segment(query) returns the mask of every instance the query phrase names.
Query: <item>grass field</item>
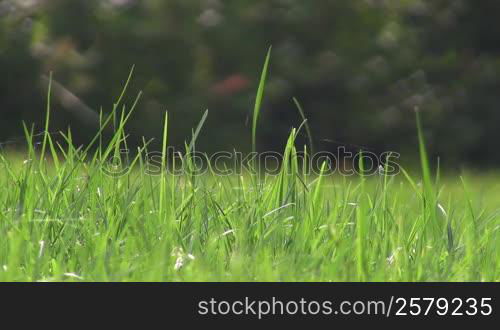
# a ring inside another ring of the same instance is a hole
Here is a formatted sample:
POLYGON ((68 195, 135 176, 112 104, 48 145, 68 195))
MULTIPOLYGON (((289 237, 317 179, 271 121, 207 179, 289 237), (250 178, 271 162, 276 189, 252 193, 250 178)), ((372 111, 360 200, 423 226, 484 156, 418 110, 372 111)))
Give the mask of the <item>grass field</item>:
MULTIPOLYGON (((284 160, 277 175, 251 173, 229 176, 193 175, 194 161, 188 155, 184 157, 185 173, 181 176, 161 172, 159 176, 148 175, 144 156, 147 152, 147 141, 120 175, 111 176, 102 170, 111 156, 118 156, 126 141, 125 125, 129 112, 118 112, 119 100, 112 115, 102 122, 103 128, 114 119, 117 124, 114 138, 104 146, 98 134, 93 142, 94 149, 74 148, 70 132, 65 134, 66 144, 58 144, 46 133, 36 151, 31 130, 26 129, 27 151, 23 155, 0 152, 0 281, 496 281, 500 280, 499 250, 500 180, 496 174, 453 176, 431 170, 422 135, 417 146, 421 159, 418 175, 403 171, 397 176, 380 175, 347 177, 305 174, 297 159, 295 140, 297 131, 293 130, 284 149, 284 160)), ((267 69, 266 63, 257 95, 252 132, 254 149, 267 69)), ((166 116, 161 163, 167 168, 168 116, 166 116)), ((204 116, 185 149, 192 150, 203 126, 204 116)), ((47 132, 51 111, 47 111, 47 132)))

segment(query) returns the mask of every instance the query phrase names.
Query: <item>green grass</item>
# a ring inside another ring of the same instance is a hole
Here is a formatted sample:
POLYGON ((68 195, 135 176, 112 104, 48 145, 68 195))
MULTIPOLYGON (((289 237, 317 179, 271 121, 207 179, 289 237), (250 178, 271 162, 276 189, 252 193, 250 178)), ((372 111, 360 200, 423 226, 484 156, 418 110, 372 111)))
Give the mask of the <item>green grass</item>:
MULTIPOLYGON (((414 147, 421 154, 420 175, 404 173, 397 176, 353 177, 307 175, 299 164, 295 140, 298 131, 294 129, 284 147, 284 160, 279 174, 249 173, 245 175, 224 177, 209 173, 202 176, 194 176, 194 161, 187 155, 183 160, 187 172, 179 177, 164 172, 158 176, 147 175, 144 157, 148 150, 147 140, 130 161, 130 169, 120 176, 109 176, 102 170, 108 166, 106 160, 126 146, 125 125, 135 106, 128 111, 119 100, 108 118, 101 115, 103 128, 113 123, 116 135, 106 146, 98 133, 90 147, 74 148, 70 131, 64 134, 66 142, 63 146, 45 134, 41 153, 35 150, 32 131, 26 128, 27 148, 25 155, 0 153, 0 281, 492 281, 498 281, 500 277, 498 230, 499 224, 500 176, 471 174, 460 177, 441 175, 432 172, 418 118, 419 145, 414 147)), ((256 149, 256 129, 269 61, 268 54, 256 100, 252 131, 252 146, 256 149)), ((185 150, 193 150, 208 113, 206 111, 185 150)), ((168 117, 166 113, 161 164, 167 165, 168 117)), ((296 102, 304 121, 308 136, 312 135, 300 105, 296 102)), ((50 112, 48 107, 46 132, 49 127, 50 112)))

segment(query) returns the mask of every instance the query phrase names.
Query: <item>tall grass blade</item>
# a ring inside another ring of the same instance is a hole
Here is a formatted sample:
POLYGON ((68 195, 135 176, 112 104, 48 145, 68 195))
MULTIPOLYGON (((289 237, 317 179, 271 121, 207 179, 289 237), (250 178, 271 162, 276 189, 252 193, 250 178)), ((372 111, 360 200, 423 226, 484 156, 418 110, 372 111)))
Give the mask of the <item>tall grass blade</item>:
POLYGON ((265 86, 267 78, 270 59, 271 55, 272 47, 270 47, 267 54, 261 75, 256 97, 255 102, 253 113, 252 128, 252 151, 256 153, 256 137, 257 125, 259 116, 261 109, 262 102, 264 94, 265 86))

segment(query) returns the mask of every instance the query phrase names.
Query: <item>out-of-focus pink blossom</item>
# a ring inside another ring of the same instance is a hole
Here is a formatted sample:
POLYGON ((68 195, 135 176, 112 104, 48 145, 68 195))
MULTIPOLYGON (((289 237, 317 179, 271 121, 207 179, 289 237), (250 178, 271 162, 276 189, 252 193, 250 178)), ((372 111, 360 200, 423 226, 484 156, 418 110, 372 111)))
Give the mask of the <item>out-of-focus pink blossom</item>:
POLYGON ((218 96, 230 96, 245 90, 250 86, 250 80, 241 74, 234 74, 229 76, 223 80, 211 86, 211 91, 218 96))

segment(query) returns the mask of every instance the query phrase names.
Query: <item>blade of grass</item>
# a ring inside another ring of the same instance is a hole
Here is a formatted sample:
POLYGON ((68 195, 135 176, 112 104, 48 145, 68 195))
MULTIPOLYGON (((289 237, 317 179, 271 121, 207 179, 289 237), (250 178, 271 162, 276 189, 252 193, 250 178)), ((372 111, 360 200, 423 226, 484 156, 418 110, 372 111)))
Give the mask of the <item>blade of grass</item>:
POLYGON ((40 158, 40 162, 42 162, 43 158, 45 157, 45 153, 47 142, 47 141, 49 134, 50 111, 51 103, 51 99, 52 79, 52 73, 51 71, 49 78, 49 83, 47 95, 46 113, 45 124, 44 135, 41 154, 40 158))
POLYGON ((314 148, 312 132, 308 121, 306 117, 302 107, 298 100, 294 97, 293 100, 300 114, 305 125, 306 131, 308 137, 310 152, 313 156, 314 154, 314 148))
POLYGON ((270 59, 271 55, 272 47, 270 47, 267 54, 261 75, 254 106, 252 125, 252 152, 256 152, 256 134, 258 118, 261 110, 261 107, 264 94, 265 86, 267 78, 270 59))

